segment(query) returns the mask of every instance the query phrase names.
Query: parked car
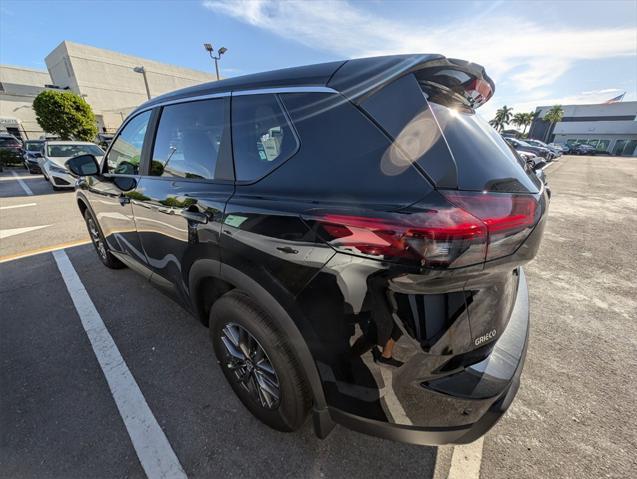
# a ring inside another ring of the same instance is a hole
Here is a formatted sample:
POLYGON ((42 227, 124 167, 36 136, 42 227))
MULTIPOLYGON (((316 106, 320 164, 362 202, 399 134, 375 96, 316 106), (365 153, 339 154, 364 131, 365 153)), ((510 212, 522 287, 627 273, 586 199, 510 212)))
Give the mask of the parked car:
POLYGON ((88 142, 64 141, 46 141, 43 146, 42 154, 38 159, 38 163, 43 174, 46 180, 50 183, 54 190, 70 188, 74 188, 75 179, 69 172, 65 164, 67 160, 73 157, 85 154, 90 154, 101 160, 105 152, 95 144, 88 142))
POLYGON ((569 145, 567 144, 553 143, 551 143, 547 146, 549 146, 560 151, 561 151, 562 154, 569 154, 571 149, 569 145))
POLYGON ((562 155, 562 151, 560 149, 554 148, 539 140, 531 139, 527 139, 524 141, 532 146, 534 146, 548 149, 552 154, 554 158, 558 157, 562 155))
POLYGON ((23 157, 24 165, 31 174, 42 173, 39 163, 39 159, 43 157, 44 140, 26 140, 23 145, 23 157))
POLYGON ((547 177, 543 170, 546 165, 548 164, 546 159, 527 152, 515 150, 511 145, 508 145, 512 152, 519 160, 521 165, 529 171, 533 171, 543 184, 550 199, 551 192, 548 183, 547 177))
POLYGON ((595 147, 591 145, 585 144, 575 144, 571 149, 571 154, 580 155, 595 155, 597 151, 595 147))
POLYGON ((491 97, 495 86, 480 65, 436 55, 401 55, 334 62, 237 77, 195 86, 152 99, 132 112, 116 135, 103 161, 86 154, 67 161, 68 168, 78 177, 76 196, 99 259, 109 268, 131 267, 182 304, 207 325, 219 366, 242 403, 265 424, 282 431, 297 430, 311 411, 316 433, 324 438, 336 423, 369 434, 417 444, 468 443, 487 432, 506 410, 517 393, 529 332, 528 290, 522 265, 536 256, 544 229, 548 198, 544 184, 511 152, 503 140, 474 110, 491 97))
POLYGON ((2 171, 4 165, 12 163, 20 163, 22 152, 22 142, 12 135, 8 133, 0 133, 0 171, 2 171))
POLYGON ((98 134, 96 143, 104 150, 108 149, 109 146, 114 136, 113 134, 101 133, 99 134, 98 134))
POLYGON ((518 151, 524 151, 535 155, 544 158, 549 161, 553 158, 553 155, 549 149, 544 147, 536 146, 530 144, 525 141, 507 137, 503 139, 510 145, 518 151))

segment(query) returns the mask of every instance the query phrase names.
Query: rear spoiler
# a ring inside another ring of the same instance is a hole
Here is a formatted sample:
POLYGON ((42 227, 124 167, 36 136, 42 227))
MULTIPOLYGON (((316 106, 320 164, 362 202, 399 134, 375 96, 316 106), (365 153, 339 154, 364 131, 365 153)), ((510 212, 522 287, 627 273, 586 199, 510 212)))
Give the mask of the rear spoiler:
POLYGON ((413 73, 428 94, 443 95, 461 103, 470 108, 477 108, 485 103, 492 97, 495 90, 494 82, 486 73, 483 66, 462 60, 449 58, 435 54, 419 54, 417 55, 397 55, 349 60, 336 71, 327 85, 343 94, 351 101, 359 103, 398 78, 413 73))

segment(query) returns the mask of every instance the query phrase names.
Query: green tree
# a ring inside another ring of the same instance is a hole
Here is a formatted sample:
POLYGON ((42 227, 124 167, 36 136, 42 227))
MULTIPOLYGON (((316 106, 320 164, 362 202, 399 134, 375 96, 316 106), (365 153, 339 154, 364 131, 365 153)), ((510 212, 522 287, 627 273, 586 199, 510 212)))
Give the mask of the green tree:
POLYGON ((561 121, 564 115, 564 112, 561 105, 555 105, 544 115, 543 120, 544 120, 550 123, 550 125, 546 132, 545 142, 548 142, 548 138, 552 129, 554 124, 561 121))
POLYGON ((513 109, 504 105, 503 107, 497 110, 495 116, 489 123, 492 126, 498 131, 502 131, 507 124, 511 122, 512 114, 513 109))
POLYGON ((81 96, 69 91, 44 90, 34 99, 33 108, 36 114, 36 119, 41 128, 46 132, 57 135, 63 140, 93 141, 97 134, 97 128, 94 114, 90 106, 81 96))
POLYGON ((514 115, 513 114, 512 123, 519 127, 523 127, 522 135, 526 135, 526 128, 532 123, 534 114, 532 113, 518 113, 514 115))

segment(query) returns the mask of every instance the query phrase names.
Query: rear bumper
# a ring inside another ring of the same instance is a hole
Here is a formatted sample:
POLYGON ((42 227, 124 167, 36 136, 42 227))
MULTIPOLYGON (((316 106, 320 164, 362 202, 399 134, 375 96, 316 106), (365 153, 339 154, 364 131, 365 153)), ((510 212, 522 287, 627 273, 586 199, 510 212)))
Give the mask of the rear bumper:
MULTIPOLYGON (((330 416, 336 422, 350 429, 367 434, 397 441, 422 445, 464 444, 474 441, 490 430, 509 408, 518 390, 527 349, 529 325, 528 290, 524 273, 520 268, 520 278, 516 300, 506 329, 495 344, 492 352, 487 358, 466 368, 462 372, 423 384, 413 384, 409 393, 411 408, 405 408, 406 415, 414 425, 400 424, 369 419, 330 407, 330 416), (439 420, 449 425, 433 427, 418 425, 418 414, 410 414, 417 409, 439 408, 442 403, 447 411, 439 420), (463 422, 462 417, 472 418, 471 422, 463 422)), ((398 397, 399 402, 405 401, 398 397)))

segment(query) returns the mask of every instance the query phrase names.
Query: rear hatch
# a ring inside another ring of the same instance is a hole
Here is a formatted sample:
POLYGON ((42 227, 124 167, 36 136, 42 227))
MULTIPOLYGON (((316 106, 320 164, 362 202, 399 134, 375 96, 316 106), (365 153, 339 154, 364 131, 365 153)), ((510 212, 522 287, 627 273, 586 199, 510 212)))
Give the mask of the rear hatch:
MULTIPOLYGON (((402 287, 406 282, 399 277, 390 285, 395 297, 398 316, 409 324, 423 320, 420 340, 425 350, 454 356, 478 349, 488 355, 488 345, 496 341, 504 330, 516 299, 519 279, 517 267, 535 257, 541 238, 548 202, 542 183, 510 149, 503 139, 475 110, 493 96, 494 85, 481 66, 438 56, 421 56, 419 61, 407 56, 384 72, 368 71, 370 80, 359 84, 347 75, 361 68, 349 68, 346 63, 329 83, 361 108, 394 141, 388 155, 398 165, 408 162, 415 165, 436 188, 410 207, 386 215, 364 216, 335 215, 317 220, 324 225, 318 232, 339 251, 419 267, 420 275, 410 275, 409 288, 402 287), (467 316, 471 340, 447 337, 452 324, 467 316), (447 308, 436 308, 442 312, 425 314, 433 300, 444 305, 457 304, 460 297, 463 303, 452 315, 447 308)), ((477 362, 481 357, 469 357, 470 361, 477 362)))

